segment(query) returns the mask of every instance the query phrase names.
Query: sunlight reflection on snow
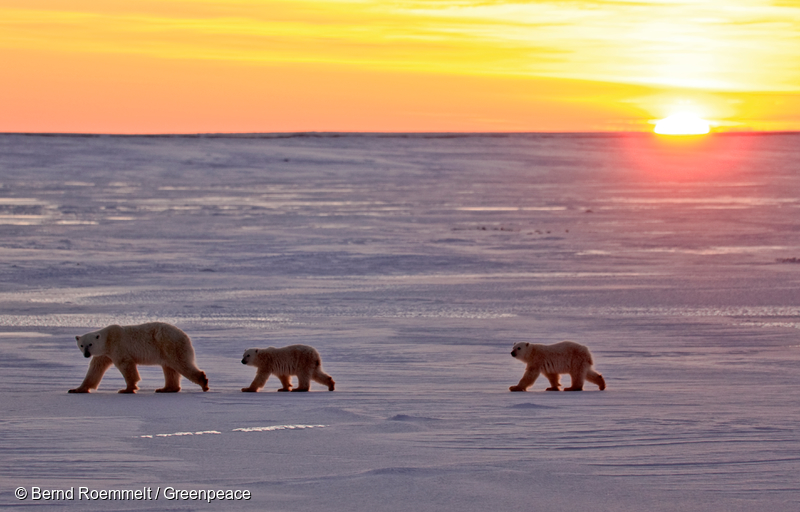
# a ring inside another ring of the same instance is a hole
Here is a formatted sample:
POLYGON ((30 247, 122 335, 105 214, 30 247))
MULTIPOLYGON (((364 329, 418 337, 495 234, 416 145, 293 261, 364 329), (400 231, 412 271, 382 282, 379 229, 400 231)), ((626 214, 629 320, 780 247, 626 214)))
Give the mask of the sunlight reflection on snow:
POLYGON ((42 315, 0 315, 0 326, 27 327, 75 327, 102 326, 115 324, 120 325, 134 325, 156 321, 177 324, 187 323, 201 325, 223 327, 248 327, 264 329, 272 329, 278 324, 283 325, 290 324, 289 319, 281 317, 244 316, 173 316, 151 315, 146 314, 138 315, 75 314, 46 314, 42 315))
POLYGON ((143 435, 139 436, 142 438, 167 437, 171 437, 192 436, 196 436, 208 434, 222 434, 218 431, 209 430, 211 431, 186 432, 179 432, 168 434, 143 435))
MULTIPOLYGON (((327 427, 327 425, 278 425, 259 427, 245 427, 235 428, 230 432, 268 432, 272 431, 321 428, 327 427)), ((210 431, 187 432, 178 432, 166 434, 144 435, 138 436, 141 438, 146 438, 150 439, 157 438, 175 437, 194 436, 198 436, 208 434, 214 434, 221 435, 222 432, 214 430, 208 430, 210 431)))
POLYGON ((278 426, 256 427, 250 427, 236 428, 232 431, 249 432, 257 432, 270 431, 285 430, 302 429, 319 428, 323 428, 327 425, 276 425, 278 426))

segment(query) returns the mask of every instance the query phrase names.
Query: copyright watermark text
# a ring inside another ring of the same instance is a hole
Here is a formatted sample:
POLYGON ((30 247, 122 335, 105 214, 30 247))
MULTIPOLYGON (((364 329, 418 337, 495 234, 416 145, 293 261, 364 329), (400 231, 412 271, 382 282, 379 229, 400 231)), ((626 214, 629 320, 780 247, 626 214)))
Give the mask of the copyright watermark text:
POLYGON ((23 487, 17 487, 14 492, 15 496, 18 500, 45 501, 127 501, 150 500, 183 501, 238 501, 251 499, 251 491, 239 489, 181 489, 170 486, 144 487, 133 489, 95 489, 87 487, 71 487, 64 489, 49 489, 33 486, 29 488, 23 487))

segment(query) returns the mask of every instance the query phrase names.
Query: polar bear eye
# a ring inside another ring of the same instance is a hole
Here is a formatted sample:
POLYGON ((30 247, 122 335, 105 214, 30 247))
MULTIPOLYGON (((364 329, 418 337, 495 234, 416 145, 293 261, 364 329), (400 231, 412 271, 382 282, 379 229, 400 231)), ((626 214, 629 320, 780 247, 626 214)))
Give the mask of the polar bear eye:
POLYGON ((98 336, 97 334, 96 339, 99 339, 99 335, 98 336))

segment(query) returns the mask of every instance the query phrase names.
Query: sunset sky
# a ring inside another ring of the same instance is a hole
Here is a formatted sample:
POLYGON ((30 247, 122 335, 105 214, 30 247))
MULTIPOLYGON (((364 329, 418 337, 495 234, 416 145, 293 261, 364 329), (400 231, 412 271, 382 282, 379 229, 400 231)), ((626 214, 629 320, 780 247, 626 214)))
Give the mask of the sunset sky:
POLYGON ((412 1, 369 0, 283 1, 259 0, 0 0, 0 132, 186 133, 314 131, 651 131, 656 120, 684 110, 709 120, 715 130, 800 130, 800 0, 619 0, 581 1, 426 0, 412 1))

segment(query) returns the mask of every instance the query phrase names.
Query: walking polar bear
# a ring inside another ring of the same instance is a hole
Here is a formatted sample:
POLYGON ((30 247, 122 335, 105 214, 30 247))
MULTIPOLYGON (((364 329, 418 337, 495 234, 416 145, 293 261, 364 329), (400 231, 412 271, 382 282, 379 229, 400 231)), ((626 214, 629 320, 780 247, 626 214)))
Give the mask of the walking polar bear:
POLYGON ((599 386, 600 390, 604 390, 606 386, 603 376, 594 370, 592 355, 587 347, 571 341, 563 341, 552 345, 534 344, 523 342, 515 344, 511 352, 511 356, 527 364, 526 370, 518 384, 510 387, 510 391, 526 391, 535 381, 541 372, 549 381, 551 386, 546 391, 560 391, 560 374, 571 374, 571 386, 564 391, 582 391, 585 379, 599 386))
POLYGON ((242 364, 256 367, 257 371, 254 379, 249 387, 242 388, 242 392, 256 392, 263 387, 271 374, 277 375, 283 387, 277 391, 295 391, 300 392, 309 391, 311 380, 327 386, 329 391, 334 391, 335 383, 331 377, 322 370, 320 354, 312 347, 303 345, 293 345, 280 348, 271 347, 267 348, 252 348, 245 350, 242 360, 242 364), (298 377, 298 386, 293 389, 289 379, 294 375, 298 377))
POLYGON ((141 380, 136 365, 162 365, 166 385, 155 392, 177 392, 181 390, 180 381, 182 375, 199 386, 205 391, 209 390, 207 375, 196 366, 194 350, 189 336, 173 325, 157 322, 138 325, 126 326, 113 325, 76 337, 78 347, 86 358, 92 357, 88 371, 82 384, 77 388, 69 390, 69 393, 87 393, 97 388, 106 370, 113 364, 119 369, 125 380, 127 387, 118 393, 135 393, 138 388, 137 383, 141 380))

